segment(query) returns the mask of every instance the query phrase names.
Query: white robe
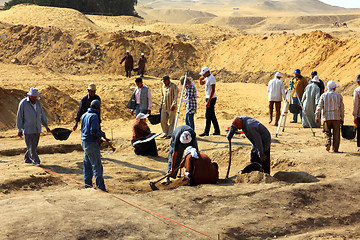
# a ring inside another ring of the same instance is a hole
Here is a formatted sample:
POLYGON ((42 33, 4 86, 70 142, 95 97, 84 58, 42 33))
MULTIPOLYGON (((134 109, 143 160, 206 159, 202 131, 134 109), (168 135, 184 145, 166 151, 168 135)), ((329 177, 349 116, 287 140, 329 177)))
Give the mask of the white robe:
POLYGON ((307 85, 305 89, 304 93, 302 97, 303 112, 305 112, 308 118, 309 122, 307 120, 304 114, 302 114, 302 123, 303 127, 307 127, 307 128, 311 126, 313 128, 319 128, 320 126, 320 121, 317 125, 315 122, 315 116, 316 106, 318 105, 320 97, 320 88, 314 83, 310 83, 312 84, 307 85), (310 121, 310 126, 309 124, 310 121))

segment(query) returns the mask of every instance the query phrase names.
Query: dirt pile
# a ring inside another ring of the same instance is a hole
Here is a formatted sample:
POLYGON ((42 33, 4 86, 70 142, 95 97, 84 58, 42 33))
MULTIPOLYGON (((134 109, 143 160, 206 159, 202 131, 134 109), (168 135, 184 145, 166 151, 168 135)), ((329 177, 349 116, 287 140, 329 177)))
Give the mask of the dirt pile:
POLYGON ((15 127, 15 122, 19 102, 25 95, 26 97, 26 92, 24 91, 13 89, 4 89, 0 87, 0 129, 3 130, 15 127))

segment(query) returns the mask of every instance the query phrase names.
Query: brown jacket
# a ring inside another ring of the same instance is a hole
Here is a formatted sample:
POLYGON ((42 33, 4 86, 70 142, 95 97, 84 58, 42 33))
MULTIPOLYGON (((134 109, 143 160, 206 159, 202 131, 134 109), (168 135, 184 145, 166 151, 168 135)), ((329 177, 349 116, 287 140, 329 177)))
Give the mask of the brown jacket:
POLYGON ((205 184, 216 184, 218 180, 218 168, 213 164, 212 164, 210 159, 206 154, 200 153, 198 159, 191 156, 193 155, 189 154, 187 155, 185 161, 185 165, 186 171, 190 173, 190 184, 192 185, 205 184))
MULTIPOLYGON (((308 81, 301 75, 300 74, 299 78, 294 77, 292 80, 294 83, 294 87, 300 99, 301 98, 302 98, 305 89, 308 84, 308 81)), ((292 97, 296 97, 296 95, 295 91, 292 91, 292 97)))
POLYGON ((146 122, 141 121, 138 119, 136 119, 133 124, 132 127, 133 134, 132 139, 133 141, 142 140, 146 139, 151 133, 151 132, 146 122))

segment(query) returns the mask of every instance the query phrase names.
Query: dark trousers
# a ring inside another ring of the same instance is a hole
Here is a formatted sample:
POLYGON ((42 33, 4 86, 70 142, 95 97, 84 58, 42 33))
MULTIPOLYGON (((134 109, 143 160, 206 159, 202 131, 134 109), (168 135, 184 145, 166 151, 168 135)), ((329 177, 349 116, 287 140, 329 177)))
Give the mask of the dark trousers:
POLYGON ((268 150, 264 151, 264 153, 266 156, 266 160, 264 161, 261 160, 259 156, 258 151, 256 148, 252 148, 251 151, 251 162, 256 162, 261 164, 264 170, 264 172, 270 174, 270 147, 268 150))
MULTIPOLYGON (((299 100, 300 99, 300 102, 302 98, 300 96, 298 100, 298 98, 296 97, 292 97, 292 103, 297 105, 301 105, 300 104, 299 100)), ((293 121, 296 122, 297 122, 298 116, 298 114, 293 114, 293 121)), ((302 119, 302 109, 300 112, 300 119, 302 119)))
MULTIPOLYGON (((360 147, 360 140, 359 127, 357 127, 357 147, 360 147)), ((360 118, 358 117, 357 116, 358 125, 360 122, 360 118)))
POLYGON ((133 70, 129 70, 127 71, 126 72, 126 77, 130 78, 131 76, 131 71, 133 70))
MULTIPOLYGON (((210 102, 210 106, 206 108, 206 114, 205 112, 206 122, 206 126, 204 131, 205 133, 209 133, 211 125, 211 121, 213 123, 214 129, 214 133, 220 133, 220 131, 217 119, 215 114, 215 110, 216 98, 212 98, 210 102)), ((209 99, 206 99, 206 103, 208 100, 209 99)))
POLYGON ((323 131, 327 137, 326 146, 330 145, 331 146, 332 139, 331 139, 333 136, 333 149, 336 153, 338 151, 340 143, 341 122, 340 120, 339 120, 327 120, 329 121, 324 121, 323 128, 324 128, 323 131))
POLYGON ((281 101, 269 101, 269 111, 270 121, 272 121, 273 117, 273 113, 274 103, 275 105, 276 114, 275 121, 275 125, 278 125, 278 122, 280 118, 281 112, 281 101))

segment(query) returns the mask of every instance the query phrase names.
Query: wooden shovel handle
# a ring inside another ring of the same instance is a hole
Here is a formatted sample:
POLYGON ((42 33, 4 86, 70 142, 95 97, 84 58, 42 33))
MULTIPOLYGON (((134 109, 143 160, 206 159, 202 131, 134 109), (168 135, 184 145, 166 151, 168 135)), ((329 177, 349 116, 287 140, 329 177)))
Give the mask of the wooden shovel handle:
POLYGON ((226 180, 228 178, 231 164, 231 157, 232 153, 231 146, 231 140, 229 140, 229 161, 227 173, 226 176, 226 180))

